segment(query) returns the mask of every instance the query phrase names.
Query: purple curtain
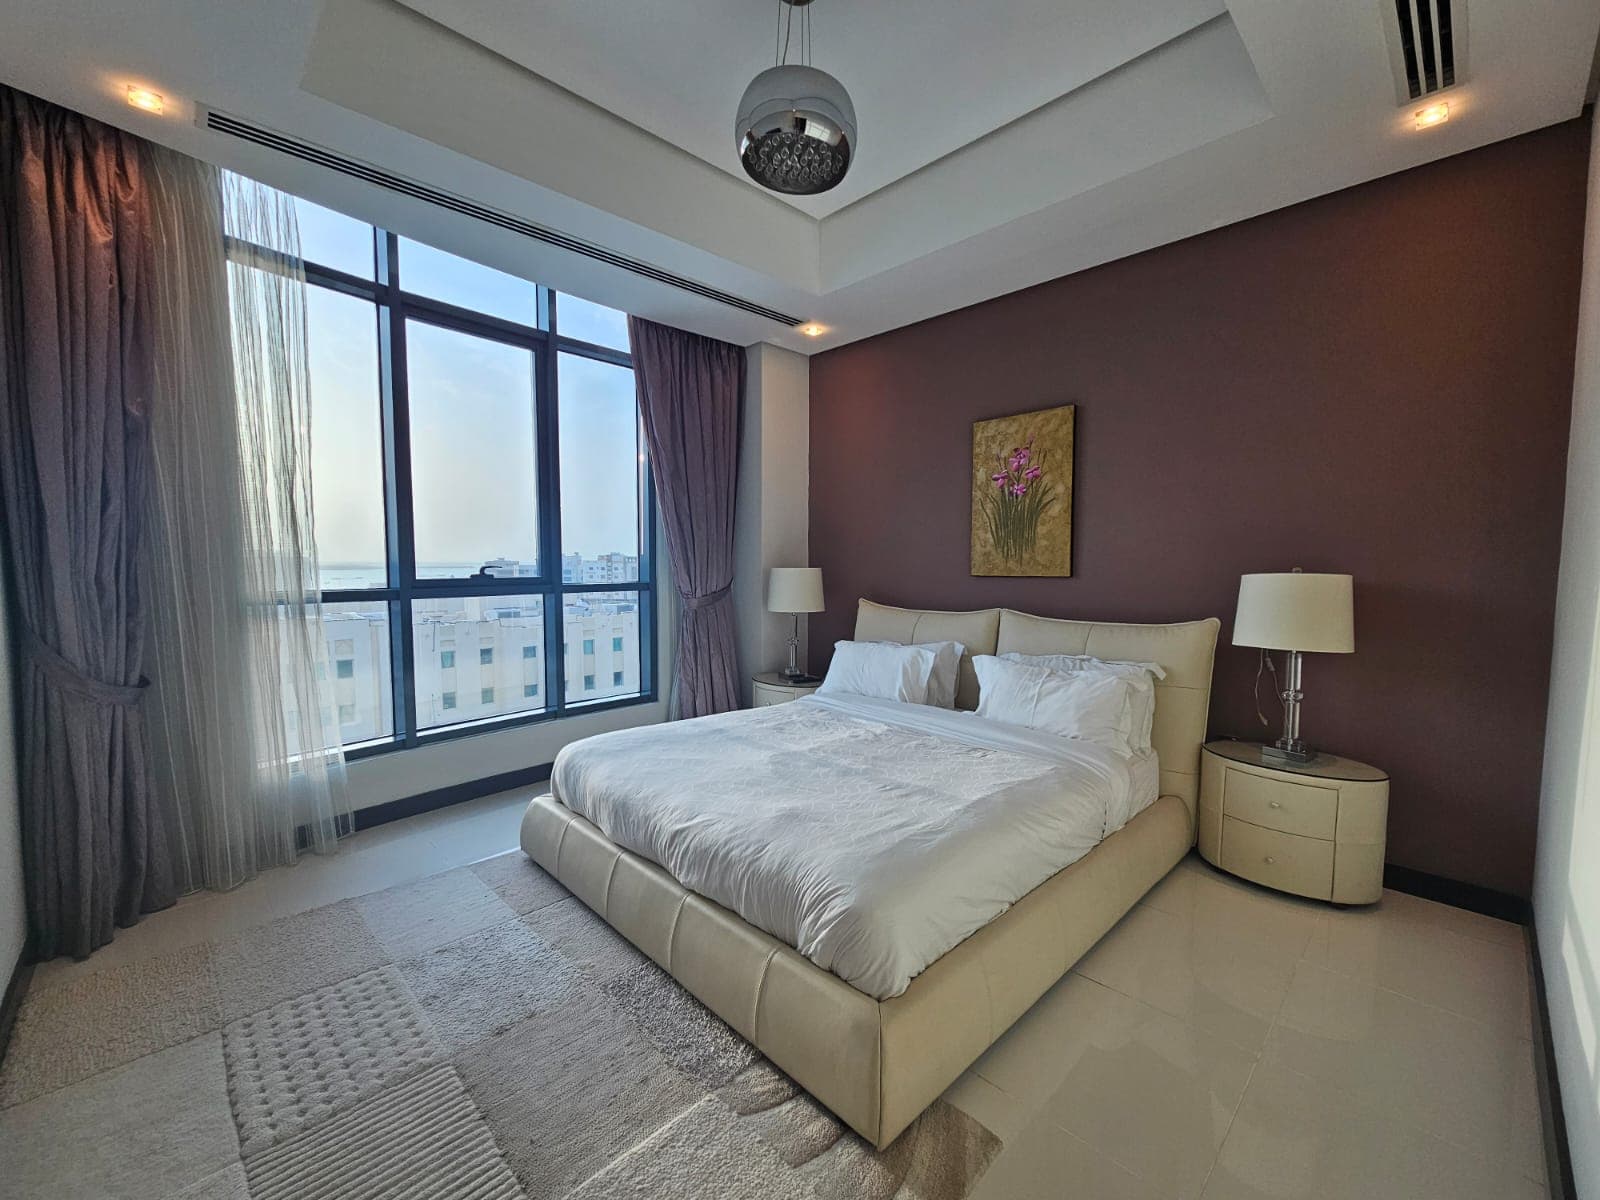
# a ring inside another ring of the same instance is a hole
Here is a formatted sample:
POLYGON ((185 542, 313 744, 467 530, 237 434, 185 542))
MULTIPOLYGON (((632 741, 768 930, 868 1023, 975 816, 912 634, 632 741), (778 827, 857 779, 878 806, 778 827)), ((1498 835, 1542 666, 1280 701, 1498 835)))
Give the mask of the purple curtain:
POLYGON ((147 478, 153 259, 151 214, 143 186, 139 139, 21 93, 0 87, 0 484, 23 664, 18 692, 23 853, 31 929, 37 956, 86 955, 123 926, 176 899, 168 842, 149 784, 139 702, 144 692, 144 615, 138 570, 147 478))
POLYGON ((740 706, 731 584, 734 565, 734 514, 737 479, 740 417, 744 386, 745 354, 739 347, 630 316, 629 325, 638 396, 656 494, 665 525, 674 584, 682 600, 676 667, 679 716, 692 717, 732 710, 740 706))

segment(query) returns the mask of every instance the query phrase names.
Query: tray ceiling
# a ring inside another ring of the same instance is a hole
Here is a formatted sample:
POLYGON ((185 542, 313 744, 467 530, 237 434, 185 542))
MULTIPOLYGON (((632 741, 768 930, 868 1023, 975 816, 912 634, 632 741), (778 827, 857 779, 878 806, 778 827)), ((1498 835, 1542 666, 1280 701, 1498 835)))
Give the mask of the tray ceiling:
MULTIPOLYGON (((779 197, 812 216, 825 216, 898 180, 1224 13, 1223 0, 921 0, 917 4, 816 0, 812 13, 812 64, 839 78, 854 99, 861 131, 860 152, 843 184, 820 197, 779 197)), ((735 106, 753 75, 773 64, 780 0, 691 0, 677 4, 642 4, 634 0, 585 0, 581 3, 519 0, 401 0, 405 5, 747 183, 732 144, 735 106)), ((790 61, 798 61, 798 36, 791 41, 790 61)))
POLYGON ((777 0, 685 0, 673 6, 621 0, 167 0, 0 0, 0 80, 422 240, 612 306, 742 344, 766 341, 810 353, 1572 117, 1582 112, 1600 23, 1600 0, 1562 0, 1529 19, 1527 0, 1454 0, 1462 79, 1435 98, 1450 103, 1450 121, 1422 131, 1396 84, 1393 3, 1383 0, 1002 0, 816 0, 814 61, 848 86, 861 114, 861 153, 841 189, 810 201, 779 198, 744 179, 731 147, 733 110, 748 79, 771 62, 777 0), (207 108, 424 186, 411 197, 205 127, 207 108), (817 339, 662 280, 663 272, 823 326, 817 339), (128 108, 128 85, 149 86, 169 98, 164 117, 128 108), (569 248, 580 241, 650 265, 656 278, 569 248), (416 198, 431 188, 471 201, 454 209, 416 198), (487 208, 516 217, 500 226, 465 214, 487 208), (518 223, 561 234, 542 241, 515 232, 518 223))

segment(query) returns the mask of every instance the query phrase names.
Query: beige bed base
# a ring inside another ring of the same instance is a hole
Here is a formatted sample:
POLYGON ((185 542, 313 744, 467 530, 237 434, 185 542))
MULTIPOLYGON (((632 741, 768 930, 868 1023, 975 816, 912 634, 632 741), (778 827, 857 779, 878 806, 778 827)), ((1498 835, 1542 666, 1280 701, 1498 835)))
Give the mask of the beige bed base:
MULTIPOLYGON (((1168 673, 1158 690, 1153 740, 1161 761, 1162 798, 1080 860, 1055 875, 918 975, 903 994, 879 1002, 723 908, 685 889, 658 866, 613 844, 598 828, 550 795, 533 800, 522 822, 521 844, 525 852, 847 1124, 880 1149, 890 1143, 1181 859, 1194 842, 1200 747, 1204 739, 1218 621, 1211 619, 1167 626, 1049 620, 1007 610, 943 613, 888 608, 862 600, 855 629, 858 640, 960 640, 974 653, 1088 653, 1100 658, 1158 662, 1168 673)), ((975 707, 977 681, 966 663, 957 705, 975 707)))

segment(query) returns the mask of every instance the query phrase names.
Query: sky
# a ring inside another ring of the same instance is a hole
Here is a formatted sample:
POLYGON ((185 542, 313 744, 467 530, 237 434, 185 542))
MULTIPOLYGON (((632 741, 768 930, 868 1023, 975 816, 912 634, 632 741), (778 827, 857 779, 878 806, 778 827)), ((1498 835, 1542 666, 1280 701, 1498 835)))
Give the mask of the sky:
MULTIPOLYGON (((411 320, 406 330, 417 562, 476 563, 499 557, 533 561, 536 553, 534 446, 534 354, 526 350, 411 320)), ((313 479, 319 555, 324 565, 384 560, 384 523, 376 310, 370 302, 311 286, 308 303, 313 423, 313 479)), ((638 553, 637 424, 632 372, 607 363, 563 353, 557 357, 563 550, 590 558, 612 551, 638 553)), ((404 289, 531 325, 537 320, 535 284, 402 238, 399 281, 404 289)), ((369 278, 373 277, 371 227, 307 202, 297 200, 303 253, 308 260, 369 278)), ((626 315, 564 294, 557 299, 558 330, 567 336, 626 349, 626 315)))

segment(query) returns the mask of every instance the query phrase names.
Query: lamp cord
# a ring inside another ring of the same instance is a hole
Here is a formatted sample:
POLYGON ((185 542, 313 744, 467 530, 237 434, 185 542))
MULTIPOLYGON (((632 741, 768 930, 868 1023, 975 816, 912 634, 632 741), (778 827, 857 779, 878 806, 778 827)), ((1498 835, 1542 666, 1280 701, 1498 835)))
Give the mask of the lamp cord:
POLYGON ((1275 666, 1268 650, 1264 648, 1259 651, 1258 666, 1254 681, 1253 692, 1258 719, 1264 728, 1271 728, 1268 720, 1262 712, 1259 695, 1259 687, 1263 670, 1269 672, 1273 678, 1274 687, 1280 701, 1280 707, 1287 711, 1283 700, 1281 687, 1277 687, 1278 681, 1275 666))

